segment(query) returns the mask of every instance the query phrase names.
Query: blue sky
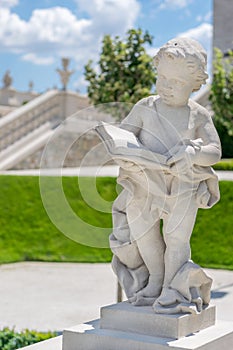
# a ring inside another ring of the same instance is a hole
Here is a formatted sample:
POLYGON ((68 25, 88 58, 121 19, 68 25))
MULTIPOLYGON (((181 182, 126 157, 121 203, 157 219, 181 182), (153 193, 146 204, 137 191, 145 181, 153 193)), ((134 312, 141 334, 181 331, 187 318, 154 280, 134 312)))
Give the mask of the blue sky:
POLYGON ((28 89, 29 81, 34 81, 34 91, 42 92, 49 88, 62 87, 55 69, 61 67, 61 57, 71 57, 70 69, 75 70, 68 88, 86 93, 86 83, 83 77, 83 67, 90 58, 97 62, 101 44, 101 40, 104 34, 124 36, 125 32, 130 28, 141 28, 148 31, 154 37, 153 46, 149 48, 148 53, 153 55, 160 46, 170 39, 177 36, 189 36, 199 41, 205 47, 211 59, 212 31, 212 0, 41 0, 37 1, 29 0, 0 0, 0 79, 8 68, 13 78, 13 87, 24 91, 28 89))

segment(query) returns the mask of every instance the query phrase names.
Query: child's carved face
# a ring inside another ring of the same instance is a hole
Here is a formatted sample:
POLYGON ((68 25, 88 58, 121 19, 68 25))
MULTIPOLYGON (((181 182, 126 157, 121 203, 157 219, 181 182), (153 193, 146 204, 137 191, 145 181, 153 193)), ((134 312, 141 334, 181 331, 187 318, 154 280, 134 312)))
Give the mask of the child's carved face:
POLYGON ((168 105, 177 107, 186 105, 194 87, 194 78, 189 71, 186 65, 182 60, 178 59, 174 59, 161 59, 157 68, 158 75, 156 84, 157 92, 160 96, 163 102, 168 105))

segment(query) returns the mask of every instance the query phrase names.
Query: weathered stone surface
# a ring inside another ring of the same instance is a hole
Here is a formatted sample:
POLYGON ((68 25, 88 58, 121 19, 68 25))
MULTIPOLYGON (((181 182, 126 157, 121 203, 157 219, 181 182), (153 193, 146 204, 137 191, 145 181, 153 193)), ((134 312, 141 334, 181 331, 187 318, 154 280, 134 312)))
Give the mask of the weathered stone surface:
POLYGON ((167 314, 188 313, 200 313, 210 303, 210 292, 212 281, 201 268, 190 260, 191 256, 190 239, 196 219, 198 208, 211 208, 219 199, 219 192, 217 176, 211 166, 220 160, 221 154, 220 141, 208 110, 202 107, 190 98, 191 93, 200 89, 207 79, 206 66, 207 59, 205 51, 199 43, 189 38, 180 38, 170 40, 160 48, 154 58, 154 64, 157 69, 156 94, 139 100, 118 128, 102 122, 97 131, 107 147, 109 153, 120 167, 118 182, 124 188, 113 204, 113 231, 110 237, 110 246, 114 254, 112 263, 113 269, 130 303, 136 306, 153 306, 154 312, 167 314))
POLYGON ((208 306, 199 314, 177 314, 171 315, 155 314, 152 307, 148 306, 140 307, 133 307, 129 302, 124 302, 101 308, 100 328, 105 329, 109 329, 130 332, 152 336, 175 338, 177 339, 186 336, 215 324, 215 306, 208 306))
POLYGON ((233 340, 233 323, 229 322, 219 322, 215 325, 193 335, 175 340, 170 338, 154 337, 134 333, 108 330, 99 328, 99 321, 97 320, 64 330, 63 337, 63 350, 218 350, 223 349, 229 350, 232 348, 233 340))

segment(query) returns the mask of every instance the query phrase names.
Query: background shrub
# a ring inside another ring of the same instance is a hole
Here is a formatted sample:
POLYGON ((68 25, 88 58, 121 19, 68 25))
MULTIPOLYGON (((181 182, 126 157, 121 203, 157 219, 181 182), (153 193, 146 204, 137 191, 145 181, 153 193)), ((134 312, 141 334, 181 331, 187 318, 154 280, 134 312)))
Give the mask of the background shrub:
POLYGON ((54 332, 41 333, 34 331, 25 330, 21 332, 17 332, 13 329, 7 328, 3 328, 0 332, 0 349, 3 350, 14 350, 19 349, 26 346, 42 341, 56 336, 57 334, 54 332))

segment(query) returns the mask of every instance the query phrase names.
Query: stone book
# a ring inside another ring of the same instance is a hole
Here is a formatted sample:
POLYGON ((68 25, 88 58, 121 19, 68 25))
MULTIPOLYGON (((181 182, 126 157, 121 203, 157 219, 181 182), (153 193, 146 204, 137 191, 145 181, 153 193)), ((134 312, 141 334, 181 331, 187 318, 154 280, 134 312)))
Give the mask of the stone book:
POLYGON ((151 151, 142 145, 135 135, 131 132, 122 128, 104 122, 100 122, 98 126, 95 127, 95 130, 99 136, 112 159, 117 160, 121 160, 131 162, 143 167, 145 166, 152 169, 168 169, 167 160, 167 156, 151 151))

